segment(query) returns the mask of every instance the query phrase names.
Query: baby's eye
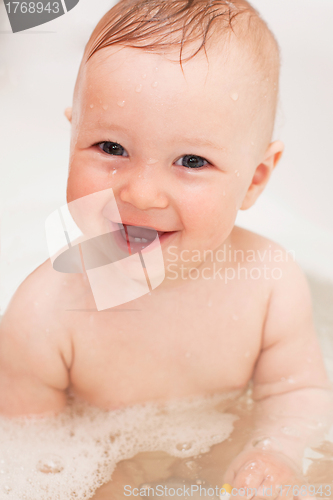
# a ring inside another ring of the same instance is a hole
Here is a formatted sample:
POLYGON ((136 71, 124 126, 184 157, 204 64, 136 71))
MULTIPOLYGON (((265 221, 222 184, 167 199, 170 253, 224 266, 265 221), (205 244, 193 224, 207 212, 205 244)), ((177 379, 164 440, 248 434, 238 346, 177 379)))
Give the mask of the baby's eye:
POLYGON ((120 144, 113 142, 106 141, 106 142, 99 143, 98 146, 106 153, 110 155, 124 156, 128 156, 128 154, 126 151, 120 144))
POLYGON ((196 155, 185 155, 175 162, 176 165, 180 165, 189 168, 200 168, 208 164, 208 161, 201 157, 196 155))

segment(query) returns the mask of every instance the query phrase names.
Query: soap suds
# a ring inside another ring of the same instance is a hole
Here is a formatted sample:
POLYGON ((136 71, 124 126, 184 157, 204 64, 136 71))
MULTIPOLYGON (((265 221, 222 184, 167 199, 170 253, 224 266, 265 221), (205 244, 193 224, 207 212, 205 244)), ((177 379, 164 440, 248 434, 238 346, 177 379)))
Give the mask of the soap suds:
POLYGON ((215 407, 226 400, 234 399, 238 395, 234 392, 202 398, 193 398, 161 405, 152 403, 130 407, 120 410, 104 411, 80 402, 73 400, 65 411, 57 416, 40 419, 8 419, 0 416, 0 437, 1 443, 0 460, 2 473, 0 475, 0 498, 34 500, 67 500, 74 497, 78 500, 91 498, 96 489, 109 480, 116 465, 119 461, 130 458, 143 451, 164 451, 176 457, 190 457, 209 451, 211 446, 228 438, 233 430, 233 423, 239 417, 223 412, 215 407))

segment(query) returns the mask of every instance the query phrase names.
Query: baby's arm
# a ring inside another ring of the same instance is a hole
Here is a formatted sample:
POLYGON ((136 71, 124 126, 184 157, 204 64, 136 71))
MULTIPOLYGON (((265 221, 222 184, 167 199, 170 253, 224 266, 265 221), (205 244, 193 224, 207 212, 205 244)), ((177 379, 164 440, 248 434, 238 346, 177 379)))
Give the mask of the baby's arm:
POLYGON ((254 432, 242 453, 232 462, 224 479, 235 487, 258 487, 260 483, 266 486, 290 483, 300 472, 304 449, 309 440, 323 434, 327 425, 332 419, 333 406, 332 386, 326 374, 320 349, 313 325, 310 293, 304 275, 294 263, 284 264, 282 277, 276 284, 273 290, 263 332, 262 347, 253 375, 253 398, 256 402, 256 423, 254 432))
POLYGON ((39 268, 19 287, 0 324, 0 413, 9 416, 15 416, 31 414, 44 414, 61 410, 65 406, 66 400, 65 391, 69 383, 67 364, 70 360, 70 347, 66 342, 64 333, 58 318, 53 309, 53 291, 49 289, 48 272, 44 273, 44 269, 39 268))

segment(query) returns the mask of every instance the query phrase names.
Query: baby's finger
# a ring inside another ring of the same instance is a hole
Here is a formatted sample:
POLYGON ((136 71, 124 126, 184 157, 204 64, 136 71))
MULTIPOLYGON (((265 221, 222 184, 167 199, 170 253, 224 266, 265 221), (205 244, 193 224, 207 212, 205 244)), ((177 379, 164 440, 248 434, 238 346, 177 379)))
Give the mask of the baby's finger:
MULTIPOLYGON (((281 493, 281 489, 271 478, 266 476, 264 480, 258 489, 257 496, 259 498, 274 500, 278 499, 281 493)), ((288 498, 287 496, 286 499, 288 498)))
POLYGON ((256 497, 259 489, 265 479, 263 471, 253 469, 250 473, 248 470, 241 469, 236 475, 233 484, 233 492, 232 497, 230 500, 243 500, 245 499, 250 500, 256 497))

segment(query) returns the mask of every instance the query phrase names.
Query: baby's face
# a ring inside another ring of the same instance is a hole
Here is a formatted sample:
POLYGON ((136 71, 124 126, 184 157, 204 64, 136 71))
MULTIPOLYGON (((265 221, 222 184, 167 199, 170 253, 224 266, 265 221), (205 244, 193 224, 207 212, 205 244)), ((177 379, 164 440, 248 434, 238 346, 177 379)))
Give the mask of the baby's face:
MULTIPOLYGON (((68 202, 92 193, 112 188, 123 224, 152 228, 158 230, 164 256, 168 259, 168 247, 173 246, 172 252, 179 254, 184 250, 199 250, 201 256, 205 250, 217 248, 228 240, 238 211, 245 204, 251 204, 248 191, 255 173, 258 186, 267 169, 261 166, 256 174, 256 169, 264 159, 268 143, 258 117, 260 108, 266 97, 257 94, 258 79, 246 57, 237 46, 232 47, 226 56, 215 53, 211 48, 208 53, 209 65, 203 52, 183 64, 183 73, 175 54, 172 61, 160 55, 133 48, 114 46, 97 52, 86 65, 81 76, 73 111, 71 157, 68 184, 68 202)), ((119 222, 101 206, 96 208, 96 225, 99 217, 109 218, 111 222, 119 222)), ((145 236, 139 232, 132 234, 145 236)))

